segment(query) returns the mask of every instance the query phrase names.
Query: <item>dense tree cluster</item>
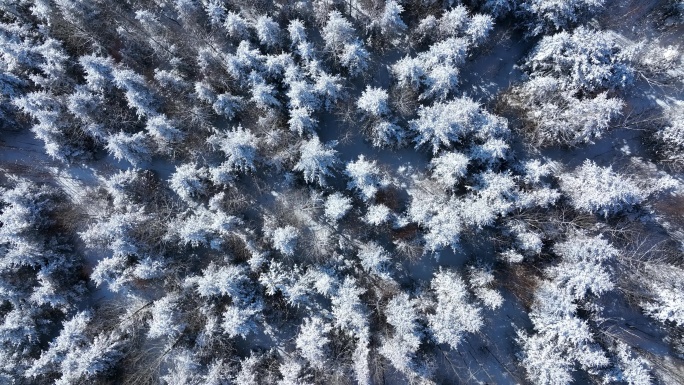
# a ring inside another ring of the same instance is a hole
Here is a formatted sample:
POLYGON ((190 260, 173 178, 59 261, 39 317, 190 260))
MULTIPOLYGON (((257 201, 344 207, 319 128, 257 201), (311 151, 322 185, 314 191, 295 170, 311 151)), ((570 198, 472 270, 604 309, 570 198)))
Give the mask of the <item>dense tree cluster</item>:
POLYGON ((279 1, 195 0, 143 1, 21 0, 0 4, 0 261, 0 384, 320 384, 583 383, 665 384, 681 382, 684 347, 684 244, 680 184, 684 155, 683 61, 679 48, 681 3, 641 9, 620 0, 489 0, 478 2, 427 0, 327 0, 279 1), (639 22, 653 34, 666 30, 661 40, 617 27, 608 11, 612 6, 623 16, 645 11, 639 22))

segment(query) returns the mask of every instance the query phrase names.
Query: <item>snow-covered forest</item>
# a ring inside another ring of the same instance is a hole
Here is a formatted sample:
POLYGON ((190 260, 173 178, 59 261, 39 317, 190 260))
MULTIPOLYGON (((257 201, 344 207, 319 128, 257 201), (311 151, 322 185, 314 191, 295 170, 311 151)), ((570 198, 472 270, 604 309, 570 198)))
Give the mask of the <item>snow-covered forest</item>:
POLYGON ((431 384, 684 384, 684 1, 673 0, 0 0, 0 384, 334 385, 431 384))

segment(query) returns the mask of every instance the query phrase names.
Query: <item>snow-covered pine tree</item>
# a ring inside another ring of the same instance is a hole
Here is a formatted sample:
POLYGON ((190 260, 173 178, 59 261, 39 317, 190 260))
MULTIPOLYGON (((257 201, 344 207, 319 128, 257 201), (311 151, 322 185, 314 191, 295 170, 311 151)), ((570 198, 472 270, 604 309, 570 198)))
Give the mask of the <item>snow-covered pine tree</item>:
POLYGON ((316 183, 322 187, 326 186, 326 178, 332 175, 333 168, 338 161, 336 155, 337 151, 333 149, 334 143, 322 144, 317 136, 313 136, 310 140, 303 142, 300 148, 300 156, 299 160, 294 167, 294 171, 302 171, 304 179, 307 183, 316 183))
POLYGON ((479 308, 468 302, 468 293, 465 284, 461 278, 453 271, 440 269, 434 276, 431 282, 431 288, 435 295, 436 299, 434 314, 428 315, 428 322, 431 332, 437 343, 446 343, 453 349, 457 349, 464 337, 464 333, 475 333, 482 327, 483 323, 479 308))

